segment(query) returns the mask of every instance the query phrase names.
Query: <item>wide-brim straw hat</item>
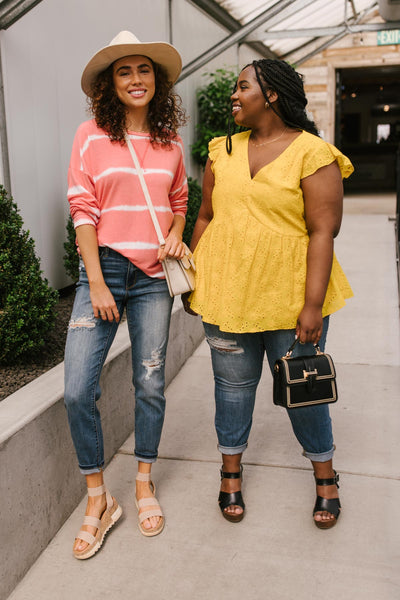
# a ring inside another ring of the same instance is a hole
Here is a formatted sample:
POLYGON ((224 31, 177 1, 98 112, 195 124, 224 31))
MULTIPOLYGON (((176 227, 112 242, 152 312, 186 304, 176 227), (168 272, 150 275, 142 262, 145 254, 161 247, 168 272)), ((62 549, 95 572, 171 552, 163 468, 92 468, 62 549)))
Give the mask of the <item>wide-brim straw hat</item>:
POLYGON ((148 57, 154 62, 163 66, 167 72, 168 78, 171 83, 175 83, 178 78, 182 68, 182 60, 180 55, 176 49, 170 44, 165 42, 140 42, 134 34, 128 31, 121 31, 112 40, 109 45, 101 49, 90 59, 83 72, 81 80, 81 85, 82 89, 86 95, 91 96, 92 92, 92 86, 95 81, 98 74, 105 70, 115 61, 126 56, 135 55, 140 55, 148 57))

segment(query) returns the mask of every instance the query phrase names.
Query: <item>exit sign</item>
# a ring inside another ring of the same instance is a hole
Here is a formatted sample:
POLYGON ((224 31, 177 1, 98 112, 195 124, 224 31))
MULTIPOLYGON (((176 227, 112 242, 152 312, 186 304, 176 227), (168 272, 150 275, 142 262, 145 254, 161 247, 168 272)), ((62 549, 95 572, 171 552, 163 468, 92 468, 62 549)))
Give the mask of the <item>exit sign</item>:
POLYGON ((400 30, 384 30, 377 32, 377 45, 385 45, 400 44, 400 30))

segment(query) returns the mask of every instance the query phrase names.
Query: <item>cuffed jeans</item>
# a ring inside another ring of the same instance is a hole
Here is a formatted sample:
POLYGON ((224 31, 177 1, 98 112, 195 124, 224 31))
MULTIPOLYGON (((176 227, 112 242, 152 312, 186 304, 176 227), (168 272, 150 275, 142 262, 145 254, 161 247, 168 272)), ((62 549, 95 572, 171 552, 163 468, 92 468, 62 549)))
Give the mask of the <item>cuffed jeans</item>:
MULTIPOLYGON (((122 255, 108 248, 101 247, 99 251, 101 266, 105 282, 111 291, 121 316, 125 306, 131 344, 133 375, 133 382, 135 389, 135 455, 138 460, 150 463, 156 461, 165 412, 165 359, 173 298, 169 294, 165 279, 150 278, 122 255)), ((103 435, 97 402, 101 394, 99 382, 102 368, 118 327, 118 323, 94 317, 86 271, 81 259, 79 280, 67 337, 65 356, 65 389, 64 398, 72 437, 81 471, 85 475, 101 471, 104 465, 103 435)), ((115 387, 113 400, 118 404, 118 386, 115 387)))
MULTIPOLYGON (((240 334, 223 332, 215 325, 203 323, 208 343, 211 349, 212 363, 214 372, 216 409, 215 422, 218 440, 218 448, 222 454, 233 455, 241 453, 246 449, 251 428, 256 391, 261 375, 265 352, 272 373, 275 361, 285 355, 295 338, 295 330, 282 330, 240 334)), ((332 458, 334 450, 331 422, 328 405, 316 405, 311 407, 301 407, 287 410, 296 437, 302 446, 304 455, 311 460, 317 462, 325 462, 332 458)), ((292 356, 316 353, 311 343, 302 345, 297 343, 292 356)), ((318 346, 324 350, 329 321, 329 317, 325 317, 322 336, 318 346)))

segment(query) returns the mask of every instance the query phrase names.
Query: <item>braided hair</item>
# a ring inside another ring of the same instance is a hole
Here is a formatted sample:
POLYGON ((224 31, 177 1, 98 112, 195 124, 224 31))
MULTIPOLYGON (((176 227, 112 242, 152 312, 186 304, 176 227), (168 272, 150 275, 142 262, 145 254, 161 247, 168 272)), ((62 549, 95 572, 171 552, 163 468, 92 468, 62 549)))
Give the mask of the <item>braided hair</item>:
MULTIPOLYGON (((302 75, 298 73, 286 61, 275 59, 260 59, 252 62, 244 67, 244 69, 250 66, 254 68, 257 80, 265 99, 269 106, 283 121, 285 125, 292 128, 304 130, 317 136, 320 135, 315 124, 307 115, 305 109, 308 101, 305 95, 302 75), (268 99, 267 91, 274 91, 278 94, 279 113, 268 99)), ((229 155, 232 150, 231 129, 231 124, 229 120, 228 125, 228 134, 226 140, 226 148, 229 155)))

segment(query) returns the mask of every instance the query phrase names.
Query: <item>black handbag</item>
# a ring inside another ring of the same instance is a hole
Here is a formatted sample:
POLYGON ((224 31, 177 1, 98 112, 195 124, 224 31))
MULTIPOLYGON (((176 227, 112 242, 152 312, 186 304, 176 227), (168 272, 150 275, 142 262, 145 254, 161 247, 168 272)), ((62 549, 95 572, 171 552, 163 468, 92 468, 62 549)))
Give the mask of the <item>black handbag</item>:
POLYGON ((283 358, 277 359, 274 366, 273 383, 273 398, 274 404, 289 408, 301 407, 336 402, 338 398, 335 367, 331 356, 322 352, 317 344, 315 346, 316 354, 293 357, 291 355, 298 340, 297 338, 283 358))

